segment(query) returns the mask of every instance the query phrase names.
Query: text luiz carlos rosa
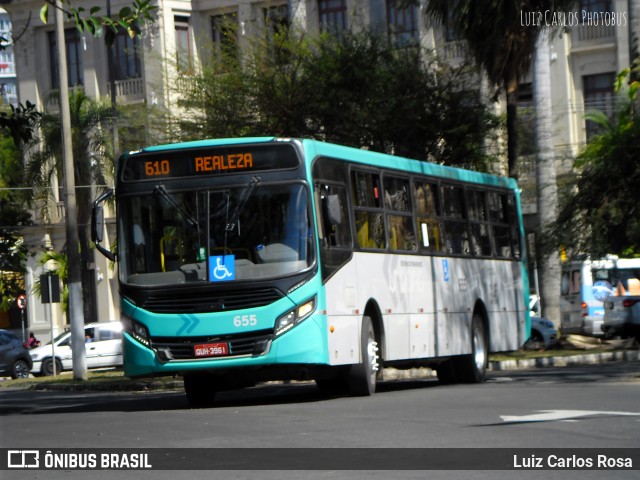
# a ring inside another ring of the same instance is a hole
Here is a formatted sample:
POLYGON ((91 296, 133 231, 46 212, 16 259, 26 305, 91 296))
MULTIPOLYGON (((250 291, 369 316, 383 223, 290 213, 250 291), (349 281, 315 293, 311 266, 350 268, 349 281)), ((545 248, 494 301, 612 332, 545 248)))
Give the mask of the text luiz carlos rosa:
POLYGON ((582 469, 580 468, 608 469, 612 468, 621 469, 633 468, 633 458, 615 457, 601 454, 592 456, 577 456, 579 455, 564 456, 552 455, 542 456, 530 455, 526 456, 516 455, 513 456, 513 467, 525 469, 582 469))

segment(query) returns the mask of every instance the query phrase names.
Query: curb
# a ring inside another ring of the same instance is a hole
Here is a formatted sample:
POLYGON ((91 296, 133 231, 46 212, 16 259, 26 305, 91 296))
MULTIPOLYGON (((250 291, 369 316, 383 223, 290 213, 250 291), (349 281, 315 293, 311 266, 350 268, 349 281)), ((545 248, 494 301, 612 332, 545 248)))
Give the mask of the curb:
POLYGON ((593 365, 613 362, 630 361, 636 361, 640 360, 640 350, 628 350, 626 351, 615 351, 576 355, 549 357, 529 359, 519 359, 496 361, 490 362, 489 370, 497 371, 512 370, 518 370, 549 367, 562 367, 580 365, 593 365))

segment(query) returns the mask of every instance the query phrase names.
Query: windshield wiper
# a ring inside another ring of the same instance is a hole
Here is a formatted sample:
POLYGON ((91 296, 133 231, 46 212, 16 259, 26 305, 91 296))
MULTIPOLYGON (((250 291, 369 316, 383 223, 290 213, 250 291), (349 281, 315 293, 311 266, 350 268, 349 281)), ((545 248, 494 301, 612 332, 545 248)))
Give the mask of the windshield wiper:
POLYGON ((239 219, 239 217, 246 203, 254 192, 257 186, 260 181, 260 177, 254 176, 250 183, 244 191, 242 196, 236 207, 230 220, 227 221, 225 228, 225 232, 230 232, 234 230, 239 219))
POLYGON ((179 204, 174 198, 174 197, 167 192, 165 186, 161 184, 157 184, 154 189, 154 193, 159 195, 165 200, 173 207, 174 207, 190 226, 195 227, 199 227, 199 221, 189 213, 184 206, 179 204))

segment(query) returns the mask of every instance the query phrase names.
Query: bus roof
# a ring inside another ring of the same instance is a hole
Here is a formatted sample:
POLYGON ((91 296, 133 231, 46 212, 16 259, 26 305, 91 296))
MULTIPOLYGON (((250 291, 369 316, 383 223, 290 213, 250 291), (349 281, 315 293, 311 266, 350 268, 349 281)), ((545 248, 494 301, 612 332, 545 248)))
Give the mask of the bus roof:
POLYGON ((412 173, 500 187, 514 190, 518 188, 516 181, 511 178, 437 164, 422 160, 417 160, 388 154, 350 147, 309 139, 302 139, 267 137, 248 137, 238 138, 210 139, 146 147, 141 150, 128 153, 155 152, 183 149, 232 145, 264 143, 276 141, 300 141, 306 151, 313 158, 320 155, 347 160, 365 165, 390 168, 412 173))

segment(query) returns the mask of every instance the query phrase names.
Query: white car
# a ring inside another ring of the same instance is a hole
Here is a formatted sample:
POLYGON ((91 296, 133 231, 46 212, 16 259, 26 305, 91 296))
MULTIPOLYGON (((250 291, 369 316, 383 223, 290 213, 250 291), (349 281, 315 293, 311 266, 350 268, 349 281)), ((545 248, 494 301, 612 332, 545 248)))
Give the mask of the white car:
MULTIPOLYGON (((103 322, 87 324, 84 328, 85 334, 85 349, 88 368, 121 366, 123 361, 122 348, 122 326, 120 322, 103 322)), ((66 331, 56 337, 52 342, 29 351, 33 361, 32 374, 36 376, 45 375, 52 375, 54 370, 53 355, 55 355, 55 372, 72 369, 71 331, 66 331)))

